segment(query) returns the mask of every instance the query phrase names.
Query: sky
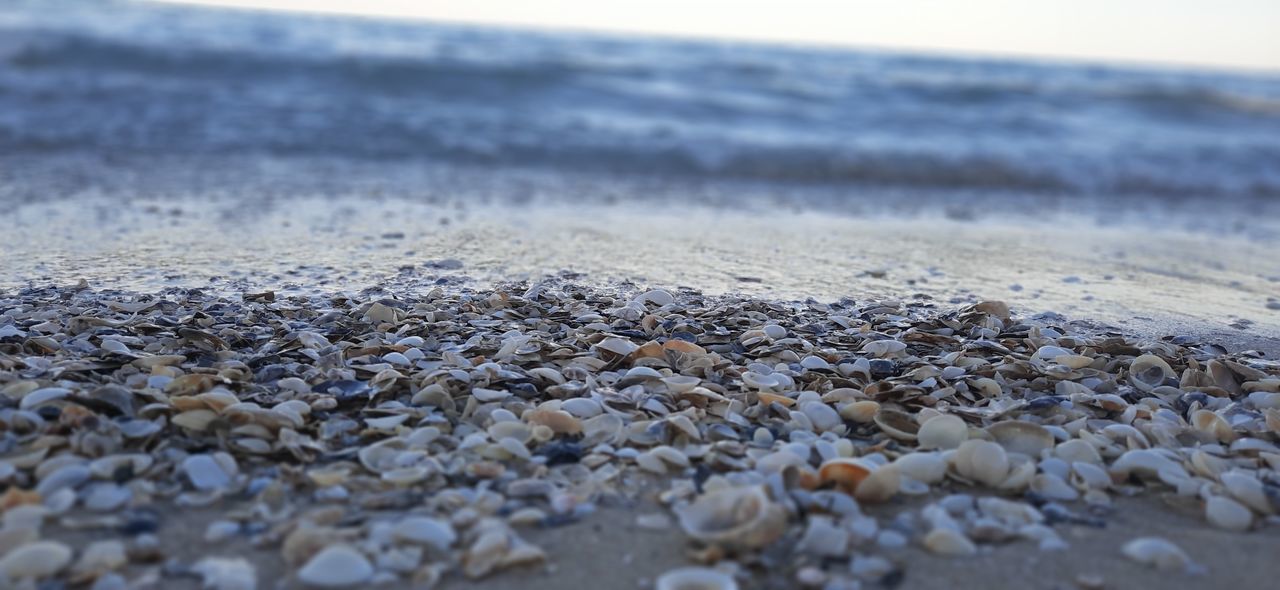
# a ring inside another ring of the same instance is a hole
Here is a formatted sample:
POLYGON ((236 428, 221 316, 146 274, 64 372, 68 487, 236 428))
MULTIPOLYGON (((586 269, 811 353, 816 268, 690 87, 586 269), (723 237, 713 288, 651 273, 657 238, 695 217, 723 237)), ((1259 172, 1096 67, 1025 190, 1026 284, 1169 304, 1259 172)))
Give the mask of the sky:
POLYGON ((480 24, 878 48, 935 52, 1200 66, 1280 71, 1280 0, 622 0, 162 0, 160 1, 382 16, 480 24))

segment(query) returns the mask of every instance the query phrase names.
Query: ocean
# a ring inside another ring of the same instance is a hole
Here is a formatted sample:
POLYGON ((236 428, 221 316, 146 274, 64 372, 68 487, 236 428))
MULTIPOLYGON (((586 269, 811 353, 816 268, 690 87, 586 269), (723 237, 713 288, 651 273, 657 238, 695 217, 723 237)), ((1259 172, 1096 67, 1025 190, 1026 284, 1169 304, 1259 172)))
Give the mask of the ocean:
POLYGON ((1019 198, 1092 196, 1114 201, 1145 197, 1254 201, 1280 198, 1280 75, 1128 68, 1083 64, 936 57, 885 52, 505 30, 393 21, 206 9, 117 1, 9 0, 0 4, 0 155, 88 152, 122 155, 259 156, 422 162, 573 171, 635 177, 800 185, 897 194, 971 192, 1016 194, 1019 198))

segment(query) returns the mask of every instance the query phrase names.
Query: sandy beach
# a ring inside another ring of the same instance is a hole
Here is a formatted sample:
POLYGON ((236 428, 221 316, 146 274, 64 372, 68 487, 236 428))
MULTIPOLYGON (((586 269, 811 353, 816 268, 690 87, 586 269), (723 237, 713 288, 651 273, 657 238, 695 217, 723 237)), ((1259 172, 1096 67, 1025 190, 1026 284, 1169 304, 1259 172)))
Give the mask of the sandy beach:
POLYGON ((1280 126, 1280 78, 1264 72, 653 37, 200 7, 120 0, 16 0, 0 3, 0 590, 530 589, 729 590, 1267 588, 1280 572, 1280 126))

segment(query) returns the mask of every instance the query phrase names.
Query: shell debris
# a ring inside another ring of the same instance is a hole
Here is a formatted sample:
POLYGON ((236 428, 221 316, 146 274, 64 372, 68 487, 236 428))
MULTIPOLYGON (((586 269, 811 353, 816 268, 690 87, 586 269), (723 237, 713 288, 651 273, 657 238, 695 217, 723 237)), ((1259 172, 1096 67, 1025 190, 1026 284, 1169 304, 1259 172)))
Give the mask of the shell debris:
MULTIPOLYGON (((897 302, 786 303, 678 289, 597 288, 552 280, 479 290, 450 285, 407 296, 231 296, 192 289, 138 295, 47 287, 0 295, 0 340, 0 582, 127 585, 139 564, 165 562, 163 511, 197 507, 223 511, 202 535, 223 554, 153 570, 153 576, 198 576, 208 588, 253 590, 259 581, 252 565, 230 552, 241 544, 268 549, 298 584, 322 588, 480 578, 509 569, 562 566, 574 557, 546 551, 521 537, 527 529, 574 524, 599 509, 656 497, 663 507, 627 518, 632 529, 678 529, 690 542, 690 558, 715 568, 682 568, 661 575, 655 586, 669 590, 737 588, 737 580, 776 567, 788 582, 846 587, 894 574, 905 546, 919 546, 938 556, 967 556, 1020 541, 1049 551, 1067 546, 1054 527, 1122 496, 1151 492, 1200 499, 1206 523, 1233 533, 1275 526, 1280 462, 1280 365, 1248 352, 1233 354, 1181 340, 1138 340, 1022 320, 1001 302, 983 302, 952 309, 897 302), (72 547, 48 533, 50 523, 129 530, 130 536, 72 547), (917 509, 896 501, 918 496, 917 509)), ((1191 557, 1169 541, 1146 537, 1124 545, 1124 556, 1160 569, 1195 571, 1191 557)))

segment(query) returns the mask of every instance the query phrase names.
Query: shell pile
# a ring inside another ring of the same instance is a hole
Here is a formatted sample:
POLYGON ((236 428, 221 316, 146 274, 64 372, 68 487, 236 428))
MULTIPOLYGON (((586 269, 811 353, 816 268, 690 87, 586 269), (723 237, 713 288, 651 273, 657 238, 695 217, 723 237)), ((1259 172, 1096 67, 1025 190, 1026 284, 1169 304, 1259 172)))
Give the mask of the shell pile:
MULTIPOLYGON (((142 295, 73 288, 32 289, 0 297, 0 587, 34 588, 53 579, 103 589, 159 585, 169 576, 187 576, 213 588, 275 587, 248 562, 217 548, 233 536, 279 556, 294 583, 315 587, 351 587, 398 581, 424 588, 450 578, 470 579, 559 558, 526 540, 521 529, 574 522, 608 501, 647 493, 668 508, 699 566, 660 577, 659 588, 749 588, 774 551, 794 553, 787 566, 797 585, 838 588, 879 580, 906 566, 893 553, 912 543, 941 556, 966 556, 1009 542, 1033 543, 1045 551, 1067 547, 1053 523, 1104 517, 1114 497, 1154 491, 1197 499, 1211 525, 1238 532, 1276 525, 1280 486, 1280 367, 1252 353, 1235 354, 1176 340, 1142 341, 1015 319, 999 301, 941 310, 928 303, 786 303, 682 291, 603 290, 549 281, 487 290, 441 289, 400 298, 379 295, 278 298, 271 292, 229 297, 182 289, 142 295), (191 564, 162 563, 154 507, 214 507, 227 512, 205 532, 208 557, 191 564), (63 528, 96 529, 100 540, 80 546, 44 533, 54 520, 63 528), (912 496, 926 499, 888 519, 865 513, 867 504, 894 504, 912 496)), ((1168 540, 1136 539, 1124 550, 1134 561, 1162 569, 1194 571, 1194 560, 1168 540)))

